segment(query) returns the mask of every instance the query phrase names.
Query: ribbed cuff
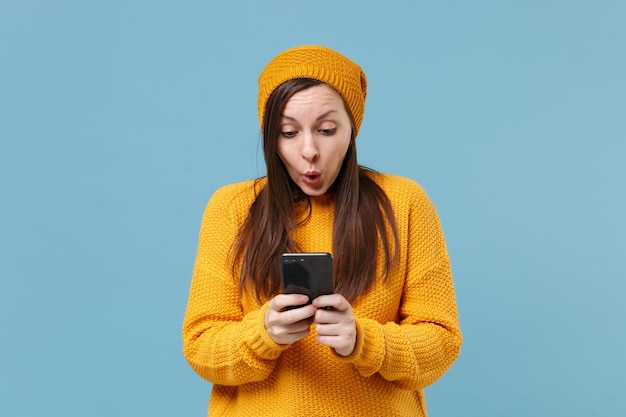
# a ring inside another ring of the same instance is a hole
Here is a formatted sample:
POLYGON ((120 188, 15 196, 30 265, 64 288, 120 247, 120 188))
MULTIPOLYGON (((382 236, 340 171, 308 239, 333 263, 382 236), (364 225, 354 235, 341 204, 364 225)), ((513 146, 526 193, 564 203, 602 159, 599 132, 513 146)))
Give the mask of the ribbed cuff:
POLYGON ((269 303, 265 303, 258 311, 249 313, 243 320, 244 327, 243 334, 244 339, 253 352, 261 358, 270 360, 275 359, 286 349, 291 345, 282 345, 275 342, 271 339, 265 328, 265 313, 268 307, 269 303))
POLYGON ((372 375, 380 370, 384 359, 384 335, 382 325, 375 320, 367 319, 355 319, 357 334, 357 339, 355 348, 352 354, 346 357, 336 354, 335 355, 338 360, 345 363, 351 363, 357 368, 362 375, 367 377, 372 375))

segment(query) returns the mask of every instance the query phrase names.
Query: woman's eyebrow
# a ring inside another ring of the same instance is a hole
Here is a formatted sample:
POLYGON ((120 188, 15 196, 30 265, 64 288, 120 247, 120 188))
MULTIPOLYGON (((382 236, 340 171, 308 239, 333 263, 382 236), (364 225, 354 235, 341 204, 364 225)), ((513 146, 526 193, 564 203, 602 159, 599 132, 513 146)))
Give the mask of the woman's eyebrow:
POLYGON ((337 112, 337 110, 332 109, 324 113, 319 116, 318 116, 316 120, 319 120, 325 118, 330 114, 334 112, 337 112))
MULTIPOLYGON (((320 115, 315 119, 318 120, 326 118, 329 114, 334 113, 339 111, 332 109, 320 115)), ((281 117, 292 121, 298 121, 293 117, 289 116, 285 114, 282 114, 281 117)))

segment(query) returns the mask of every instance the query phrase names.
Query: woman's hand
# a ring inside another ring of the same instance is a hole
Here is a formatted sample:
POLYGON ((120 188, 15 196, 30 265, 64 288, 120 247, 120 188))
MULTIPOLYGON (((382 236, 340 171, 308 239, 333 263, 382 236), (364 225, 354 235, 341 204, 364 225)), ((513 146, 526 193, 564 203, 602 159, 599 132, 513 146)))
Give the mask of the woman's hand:
POLYGON ((351 305, 342 295, 338 294, 320 296, 311 303, 317 310, 314 317, 319 342, 334 349, 336 353, 342 356, 349 356, 354 350, 356 343, 356 326, 351 305))
POLYGON ((302 305, 308 301, 308 297, 304 295, 294 294, 278 294, 270 302, 265 314, 265 327, 271 339, 278 344, 291 344, 305 337, 309 334, 316 308, 312 305, 308 305, 294 309, 286 310, 286 307, 302 305))

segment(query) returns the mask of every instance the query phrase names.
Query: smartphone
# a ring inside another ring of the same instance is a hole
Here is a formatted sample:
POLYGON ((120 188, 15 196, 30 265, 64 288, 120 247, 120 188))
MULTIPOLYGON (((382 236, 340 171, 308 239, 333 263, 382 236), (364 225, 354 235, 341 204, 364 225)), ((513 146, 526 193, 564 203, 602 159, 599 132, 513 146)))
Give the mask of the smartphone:
MULTIPOLYGON (((334 293, 333 271, 333 262, 331 254, 327 253, 283 253, 280 260, 282 283, 282 291, 286 294, 303 294, 309 297, 308 305, 314 299, 321 295, 331 294, 334 293)), ((287 309, 299 308, 307 304, 297 306, 291 306, 287 309)))

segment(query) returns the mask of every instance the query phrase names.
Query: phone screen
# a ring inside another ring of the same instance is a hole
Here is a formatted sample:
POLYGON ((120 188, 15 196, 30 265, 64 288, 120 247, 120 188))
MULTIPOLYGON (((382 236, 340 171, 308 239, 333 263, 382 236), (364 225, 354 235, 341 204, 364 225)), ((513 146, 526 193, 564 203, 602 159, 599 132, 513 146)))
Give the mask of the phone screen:
POLYGON ((283 293, 290 294, 303 294, 309 296, 309 303, 314 299, 321 295, 330 294, 334 293, 333 276, 333 269, 332 256, 328 253, 286 253, 281 256, 281 269, 283 289, 283 293))

